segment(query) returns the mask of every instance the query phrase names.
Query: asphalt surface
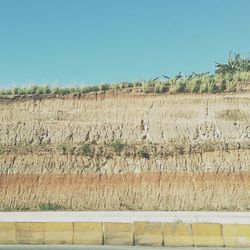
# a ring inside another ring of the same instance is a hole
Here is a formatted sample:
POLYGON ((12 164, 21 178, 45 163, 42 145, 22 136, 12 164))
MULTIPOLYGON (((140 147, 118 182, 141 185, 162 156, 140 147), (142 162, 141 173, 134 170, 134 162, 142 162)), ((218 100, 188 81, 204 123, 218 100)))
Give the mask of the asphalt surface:
POLYGON ((161 249, 172 250, 242 250, 245 248, 223 248, 225 247, 217 248, 207 247, 203 248, 199 247, 195 247, 191 248, 187 247, 173 247, 175 248, 169 247, 140 247, 134 246, 136 247, 106 246, 68 246, 63 245, 57 246, 41 246, 21 245, 12 246, 8 245, 0 245, 0 250, 17 250, 21 249, 21 250, 25 249, 30 250, 77 250, 157 250, 161 249))
POLYGON ((95 211, 93 212, 0 212, 0 222, 126 222, 143 221, 162 222, 197 223, 209 223, 232 224, 250 224, 250 212, 166 212, 150 211, 146 212, 140 211, 95 211))

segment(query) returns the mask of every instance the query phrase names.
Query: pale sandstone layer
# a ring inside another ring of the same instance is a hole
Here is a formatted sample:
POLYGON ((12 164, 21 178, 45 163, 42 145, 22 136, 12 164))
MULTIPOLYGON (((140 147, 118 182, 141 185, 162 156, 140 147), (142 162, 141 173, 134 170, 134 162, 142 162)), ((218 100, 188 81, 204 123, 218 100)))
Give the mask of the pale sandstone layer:
POLYGON ((212 95, 187 94, 171 95, 127 93, 123 94, 95 94, 79 96, 71 96, 42 98, 38 97, 7 99, 0 99, 0 209, 38 209, 40 203, 58 203, 67 209, 80 210, 113 210, 117 209, 158 210, 250 210, 250 93, 243 93, 212 95), (113 148, 112 143, 117 140, 126 147, 118 152, 113 148), (87 142, 93 151, 87 153, 81 149, 87 142))
POLYGON ((0 145, 34 144, 49 143, 82 143, 89 140, 94 140, 98 142, 109 142, 116 139, 128 142, 135 142, 148 141, 162 143, 176 140, 190 144, 205 140, 235 142, 242 142, 250 138, 250 93, 245 94, 211 95, 192 95, 188 94, 178 95, 137 94, 101 95, 96 97, 90 96, 55 98, 32 99, 0 102, 0 145))

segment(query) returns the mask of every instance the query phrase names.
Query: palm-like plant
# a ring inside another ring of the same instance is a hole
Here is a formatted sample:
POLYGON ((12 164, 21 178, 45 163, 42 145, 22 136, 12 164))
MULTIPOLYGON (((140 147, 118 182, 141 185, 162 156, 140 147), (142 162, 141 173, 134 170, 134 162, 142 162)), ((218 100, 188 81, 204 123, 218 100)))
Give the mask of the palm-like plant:
POLYGON ((234 54, 234 56, 232 56, 232 53, 230 53, 228 59, 227 63, 225 64, 217 63, 216 61, 216 68, 215 73, 220 74, 233 74, 237 72, 246 72, 250 71, 250 59, 248 58, 244 58, 239 54, 234 54))

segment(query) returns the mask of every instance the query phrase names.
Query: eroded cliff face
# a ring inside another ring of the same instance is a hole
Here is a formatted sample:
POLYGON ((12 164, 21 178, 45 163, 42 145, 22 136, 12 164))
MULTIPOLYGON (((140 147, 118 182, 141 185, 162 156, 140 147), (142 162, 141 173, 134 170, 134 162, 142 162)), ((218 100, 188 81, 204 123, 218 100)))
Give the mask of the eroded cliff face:
POLYGON ((168 210, 250 210, 250 205, 250 92, 243 93, 212 95, 196 95, 188 94, 170 95, 130 93, 103 93, 78 96, 37 97, 6 99, 0 99, 0 210, 38 209, 40 204, 49 202, 59 204, 66 209, 81 210, 113 210, 117 209, 168 210))
POLYGON ((169 140, 180 141, 185 140, 190 144, 204 140, 240 142, 250 138, 249 116, 250 112, 249 94, 227 95, 156 95, 134 94, 104 95, 75 97, 33 99, 10 101, 2 101, 0 108, 0 134, 0 141, 1 145, 56 143, 82 143, 86 141, 108 142, 117 139, 131 143, 144 141, 148 142, 163 143, 171 141, 169 140))

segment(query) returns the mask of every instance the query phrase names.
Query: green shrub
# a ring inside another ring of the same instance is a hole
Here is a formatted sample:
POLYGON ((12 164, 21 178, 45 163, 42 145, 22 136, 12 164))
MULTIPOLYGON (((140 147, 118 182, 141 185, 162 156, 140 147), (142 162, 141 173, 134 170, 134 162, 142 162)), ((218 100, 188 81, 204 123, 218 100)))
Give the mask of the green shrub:
POLYGON ((202 82, 200 86, 199 92, 202 93, 208 93, 209 92, 208 89, 209 82, 202 82))
POLYGON ((119 153, 125 149, 126 144, 121 142, 120 140, 116 140, 112 142, 111 145, 111 146, 116 153, 119 153))
POLYGON ((128 88, 133 87, 133 83, 131 82, 122 82, 118 84, 119 88, 128 88))
POLYGON ((154 91, 156 93, 164 93, 168 91, 169 89, 167 85, 165 83, 161 82, 157 82, 156 84, 155 82, 154 91))
POLYGON ((110 89, 110 85, 108 84, 101 84, 99 87, 100 90, 102 91, 109 90, 110 89))
POLYGON ((236 83, 234 82, 229 82, 226 87, 226 91, 231 92, 235 92, 236 90, 236 83))
POLYGON ((51 88, 51 93, 54 94, 59 94, 59 87, 54 86, 52 87, 51 88))
POLYGON ((12 94, 14 95, 18 95, 20 91, 19 88, 15 87, 12 89, 12 94))
POLYGON ((142 86, 142 83, 137 81, 138 82, 134 82, 133 85, 133 87, 138 87, 142 86))
POLYGON ((94 139, 90 141, 90 144, 95 145, 97 144, 96 140, 94 139))
POLYGON ((90 92, 95 92, 99 90, 98 86, 92 86, 90 87, 89 88, 88 94, 90 92))
POLYGON ((49 203, 43 203, 39 204, 39 209, 43 211, 52 211, 50 210, 54 211, 61 210, 65 209, 63 206, 56 203, 52 203, 48 202, 49 203))
POLYGON ((214 83, 213 81, 209 83, 208 86, 208 92, 211 93, 216 93, 218 89, 215 83, 215 81, 214 83))
POLYGON ((189 89, 191 93, 195 93, 200 91, 201 83, 202 85, 202 80, 200 79, 193 79, 195 80, 191 81, 189 89))
POLYGON ((28 94, 37 94, 38 86, 34 85, 33 85, 27 90, 28 94))
POLYGON ((176 83, 176 92, 182 93, 186 91, 186 82, 184 81, 176 81, 175 85, 176 83))
POLYGON ((220 91, 222 92, 226 90, 227 86, 227 82, 224 78, 220 83, 219 88, 220 91))
POLYGON ((65 145, 59 145, 59 147, 62 151, 62 154, 66 154, 67 150, 67 146, 65 145))
POLYGON ((16 211, 30 211, 30 207, 26 207, 25 205, 20 206, 22 205, 18 206, 17 206, 13 209, 16 211))
POLYGON ((65 94, 70 94, 71 93, 69 88, 63 87, 64 88, 60 88, 58 89, 59 93, 57 94, 67 95, 65 94))
POLYGON ((51 92, 51 88, 47 85, 43 87, 43 94, 50 94, 51 92))
POLYGON ((250 81, 250 72, 238 72, 233 75, 230 75, 233 80, 238 81, 246 81, 244 82, 250 81))
POLYGON ((148 148, 144 147, 138 151, 138 155, 143 158, 148 159, 150 158, 150 154, 149 153, 148 148))
POLYGON ((152 81, 151 80, 143 82, 142 87, 143 92, 146 93, 150 93, 154 92, 155 86, 155 81, 152 81))
POLYGON ((84 155, 91 156, 93 156, 94 152, 93 148, 92 147, 92 143, 84 143, 82 147, 82 151, 84 155))

